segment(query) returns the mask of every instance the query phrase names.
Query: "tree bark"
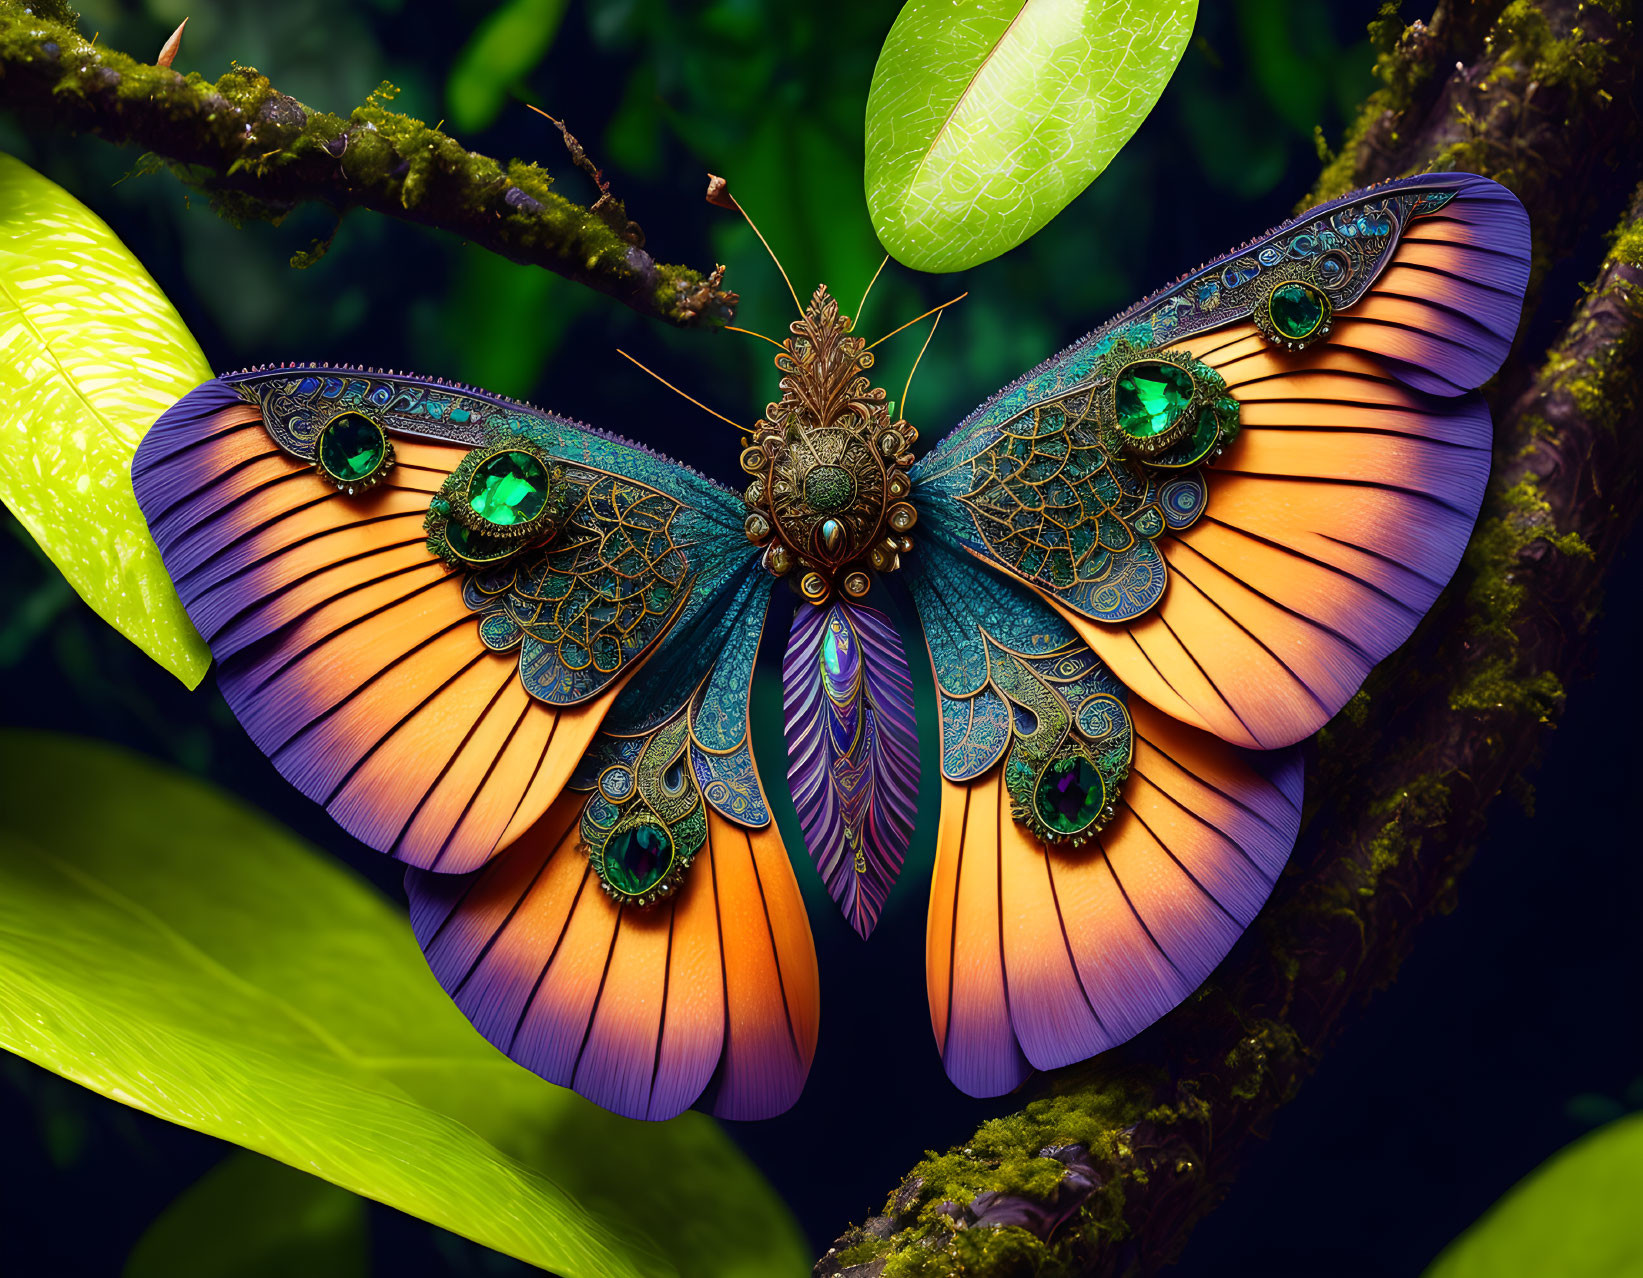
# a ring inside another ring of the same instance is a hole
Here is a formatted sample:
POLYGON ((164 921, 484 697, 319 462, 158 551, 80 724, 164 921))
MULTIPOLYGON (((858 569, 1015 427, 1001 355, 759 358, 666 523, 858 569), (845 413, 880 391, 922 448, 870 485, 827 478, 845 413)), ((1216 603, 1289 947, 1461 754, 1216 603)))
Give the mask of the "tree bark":
MULTIPOLYGON (((386 84, 345 117, 314 111, 279 91, 255 68, 236 66, 214 83, 95 45, 82 37, 64 0, 0 0, 0 103, 38 125, 97 134, 112 142, 138 145, 185 182, 210 194, 214 208, 229 219, 278 221, 301 203, 322 203, 341 215, 357 208, 450 232, 514 261, 544 267, 615 298, 642 313, 681 326, 719 326, 732 319, 738 297, 722 288, 723 267, 707 272, 657 262, 643 247, 643 233, 607 191, 588 209, 555 194, 547 171, 524 161, 502 162, 467 150, 452 137, 383 105, 398 92, 386 84)), ((315 254, 297 254, 294 266, 315 254)))
POLYGON ((1249 1145, 1319 1062, 1344 1023, 1396 974, 1424 919, 1447 910, 1495 800, 1524 779, 1563 704, 1563 679, 1580 663, 1610 565, 1634 525, 1643 454, 1643 200, 1636 145, 1637 34, 1623 0, 1439 3, 1430 25, 1383 18, 1374 25, 1383 82, 1302 208, 1373 181, 1433 169, 1462 169, 1496 177, 1520 195, 1531 215, 1536 261, 1521 332, 1530 330, 1548 265, 1569 257, 1593 228, 1617 228, 1585 296, 1549 351, 1515 350, 1489 394, 1497 417, 1494 469, 1480 522, 1459 574, 1424 625, 1321 735, 1311 764, 1302 840, 1264 915, 1207 986, 1142 1039, 1084 1066, 1042 1077, 1022 1110, 984 1125, 962 1146, 920 1162, 890 1196, 883 1213, 844 1234, 815 1268, 825 1278, 1150 1274, 1174 1259, 1192 1226, 1223 1197, 1249 1145))

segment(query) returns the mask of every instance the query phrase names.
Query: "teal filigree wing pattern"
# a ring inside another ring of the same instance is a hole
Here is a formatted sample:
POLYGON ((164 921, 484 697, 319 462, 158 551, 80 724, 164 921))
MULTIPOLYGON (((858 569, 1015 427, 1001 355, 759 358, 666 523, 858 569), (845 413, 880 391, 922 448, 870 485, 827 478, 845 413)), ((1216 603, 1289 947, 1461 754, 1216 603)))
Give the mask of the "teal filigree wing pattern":
POLYGON ((1020 579, 1062 599, 1079 612, 1106 622, 1124 622, 1145 613, 1162 596, 1168 574, 1155 542, 1167 529, 1187 528, 1204 509, 1203 481, 1196 473, 1132 465, 1100 433, 1090 417, 1094 394, 1088 393, 1035 406, 1000 426, 996 434, 979 438, 917 471, 918 494, 924 516, 939 523, 945 535, 982 553, 1020 579))
POLYGON ((519 648, 521 677, 531 694, 550 704, 581 703, 606 688, 673 623, 688 598, 693 578, 690 555, 675 537, 684 507, 673 497, 620 476, 570 469, 565 475, 569 511, 557 536, 547 549, 471 575, 464 586, 468 605, 481 613, 480 635, 487 647, 500 652, 519 648))
POLYGON ((654 452, 513 401, 431 379, 335 366, 301 365, 256 369, 207 382, 168 411, 147 435, 132 468, 138 498, 192 619, 212 648, 225 698, 284 775, 362 841, 415 865, 453 874, 471 870, 531 827, 562 789, 626 680, 736 574, 755 574, 739 497, 654 452))
POLYGON ((1404 641, 1454 572, 1478 511, 1489 469, 1490 417, 1476 389, 1497 370, 1513 339, 1528 276, 1529 234, 1521 205, 1504 187, 1469 174, 1430 174, 1355 193, 1306 214, 1189 275, 1086 337, 992 398, 916 465, 913 499, 925 526, 1039 592, 1132 691, 1171 715, 1244 747, 1275 748, 1309 736, 1351 697, 1372 667, 1404 641))
POLYGON ((933 1027, 949 1077, 970 1094, 988 1096, 1013 1090, 1030 1072, 1080 1061, 1133 1036, 1193 992, 1264 904, 1293 845, 1300 824, 1300 752, 1246 753, 1164 716, 1130 693, 1064 619, 1030 591, 988 569, 962 547, 928 536, 906 570, 934 665, 941 716, 942 808, 927 938, 928 993, 933 1027))
POLYGON ((622 692, 569 785, 590 795, 581 817, 583 837, 603 889, 621 903, 648 904, 677 889, 705 840, 708 809, 744 827, 764 827, 771 819, 752 758, 747 720, 753 665, 770 600, 772 579, 763 573, 728 582, 712 608, 698 614, 701 625, 664 643, 649 674, 622 692))

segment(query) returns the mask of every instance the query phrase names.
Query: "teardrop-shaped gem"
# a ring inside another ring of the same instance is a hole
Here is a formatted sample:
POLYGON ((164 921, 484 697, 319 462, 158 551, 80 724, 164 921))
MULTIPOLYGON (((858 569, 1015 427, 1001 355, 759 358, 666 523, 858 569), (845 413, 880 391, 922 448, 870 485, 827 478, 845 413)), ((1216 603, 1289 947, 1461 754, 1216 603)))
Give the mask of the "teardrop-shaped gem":
POLYGON ((638 898, 654 888, 666 877, 673 864, 673 845, 667 830, 657 824, 644 822, 612 836, 605 847, 602 862, 605 880, 617 893, 638 898))
POLYGON ((1098 770, 1080 753, 1054 759, 1046 766, 1035 789, 1034 798, 1037 814, 1045 827, 1056 835, 1071 836, 1088 829, 1100 816, 1106 801, 1105 785, 1098 770))

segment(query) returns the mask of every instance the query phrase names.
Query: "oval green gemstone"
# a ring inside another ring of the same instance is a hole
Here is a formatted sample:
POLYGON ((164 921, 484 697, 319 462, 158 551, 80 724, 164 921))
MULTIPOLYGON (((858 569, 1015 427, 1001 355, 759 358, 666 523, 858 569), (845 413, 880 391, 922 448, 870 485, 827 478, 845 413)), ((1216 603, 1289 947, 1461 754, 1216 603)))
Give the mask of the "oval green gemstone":
POLYGON ((1088 829, 1100 816, 1106 801, 1105 785, 1098 771, 1081 754, 1053 759, 1041 774, 1034 796, 1037 813, 1046 828, 1058 835, 1073 835, 1088 829))
POLYGON ((477 467, 469 484, 468 498, 470 510, 483 519, 503 528, 531 522, 542 512, 549 496, 549 482, 547 472, 539 460, 529 453, 510 450, 489 458, 477 467))
POLYGON ((1127 437, 1140 441, 1151 440, 1169 431, 1189 408, 1195 389, 1191 374, 1183 368, 1161 361, 1139 361, 1124 368, 1115 382, 1114 393, 1118 427, 1127 437))
POLYGON ((317 454, 321 467, 334 482, 345 485, 361 483, 374 475, 385 460, 387 445, 386 436, 377 424, 359 413, 345 412, 332 419, 323 427, 318 440, 317 454))
POLYGON ((646 822, 618 833, 607 842, 603 856, 604 877, 613 889, 626 895, 639 896, 656 887, 666 876, 673 864, 673 843, 664 827, 646 822))
POLYGON ((807 504, 814 510, 820 512, 835 512, 848 506, 855 497, 855 482, 849 471, 837 465, 823 465, 810 469, 804 480, 804 493, 807 504))
POLYGON ((1329 312, 1330 304, 1326 296, 1313 286, 1299 280, 1280 284, 1269 295, 1268 309, 1274 328, 1287 339, 1298 341, 1311 337, 1322 326, 1329 312))

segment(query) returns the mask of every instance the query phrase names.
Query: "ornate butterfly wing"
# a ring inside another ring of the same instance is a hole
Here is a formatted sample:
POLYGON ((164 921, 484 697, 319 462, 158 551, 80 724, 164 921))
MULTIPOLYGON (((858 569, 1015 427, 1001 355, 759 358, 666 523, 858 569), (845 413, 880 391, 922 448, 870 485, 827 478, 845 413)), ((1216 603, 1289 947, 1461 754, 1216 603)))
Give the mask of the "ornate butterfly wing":
POLYGON ((406 875, 414 928, 438 979, 482 1033, 520 1063, 616 1112, 649 1120, 670 1118, 699 1099, 716 1115, 747 1120, 782 1112, 798 1098, 816 1047, 819 998, 816 960, 802 899, 762 794, 748 739, 747 696, 772 579, 745 575, 682 625, 621 692, 568 788, 544 820, 479 873, 461 878, 412 870, 406 875))
POLYGON ((716 1112, 749 1117, 780 1111, 798 1094, 816 1042, 817 977, 809 926, 747 748, 747 694, 771 585, 744 533, 742 500, 657 454, 501 397, 428 379, 330 365, 259 369, 207 382, 168 411, 143 440, 132 469, 137 496, 191 617, 211 646, 228 703, 281 772, 361 840, 408 863, 415 926, 436 974, 482 1032, 520 1061, 624 1114, 666 1118, 707 1095, 716 1112))
POLYGON ((1299 825, 1302 771, 1298 749, 1248 753, 1173 720, 1130 693, 1065 620, 1024 587, 983 567, 962 549, 930 538, 907 571, 936 674, 941 726, 943 804, 927 934, 927 980, 933 1026, 948 1074, 975 1096, 1011 1091, 1032 1068, 1049 1069, 1082 1060, 1131 1037, 1189 995, 1209 974, 1264 904, 1293 845, 1299 825))
POLYGON ((1405 640, 1453 573, 1475 519, 1489 471, 1490 417, 1475 389, 1499 367, 1514 335, 1529 271, 1528 222, 1519 202, 1501 186, 1468 174, 1437 174, 1396 182, 1325 205, 1205 267, 1085 338, 985 404, 918 466, 919 507, 950 539, 1034 588, 1065 615, 1126 686, 1172 715, 1245 747, 1274 748, 1309 736, 1350 699, 1372 666, 1405 640))
POLYGON ((931 649, 941 704, 943 807, 926 948, 932 1021, 950 1076, 977 1095, 1010 1090, 1028 1071, 1079 1060, 1138 1033, 1188 994, 1222 957, 1268 895, 1298 831, 1301 767, 1290 747, 1325 723, 1414 628, 1453 573, 1477 514, 1489 469, 1490 420, 1476 388, 1500 366, 1514 334, 1528 273, 1528 220, 1510 192, 1479 177, 1445 173, 1389 184, 1321 207, 1178 282, 1055 357, 984 405, 913 469, 922 539, 910 580, 931 649))

